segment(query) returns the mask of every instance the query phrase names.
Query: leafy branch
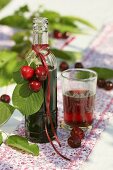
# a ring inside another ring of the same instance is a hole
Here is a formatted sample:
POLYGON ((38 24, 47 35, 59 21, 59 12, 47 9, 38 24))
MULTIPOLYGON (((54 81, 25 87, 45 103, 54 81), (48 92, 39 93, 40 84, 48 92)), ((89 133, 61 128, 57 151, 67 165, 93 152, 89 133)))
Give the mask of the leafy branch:
MULTIPOLYGON (((63 16, 59 13, 51 10, 45 10, 44 8, 40 7, 36 10, 38 11, 32 13, 31 16, 27 17, 25 16, 30 12, 27 5, 24 5, 14 12, 14 14, 3 18, 0 20, 0 24, 5 25, 7 25, 18 29, 18 30, 11 38, 15 43, 15 45, 9 50, 0 52, 0 86, 9 85, 7 84, 13 83, 12 76, 12 71, 14 71, 16 67, 19 60, 23 60, 24 59, 26 54, 31 47, 31 34, 30 30, 32 30, 32 24, 31 20, 36 16, 47 17, 49 21, 49 32, 53 33, 56 29, 63 33, 65 32, 69 32, 73 34, 87 34, 89 29, 94 30, 95 30, 95 27, 89 22, 88 21, 78 17, 68 16, 63 16), (7 61, 3 63, 2 62, 3 58, 7 61), (10 56, 15 55, 14 59, 10 56), (87 30, 83 28, 83 26, 87 28, 87 30), (7 59, 4 58, 9 58, 7 59)), ((52 49, 52 51, 55 52, 56 57, 73 62, 74 60, 74 63, 77 57, 78 59, 78 52, 71 52, 63 51, 56 49, 52 49)), ((54 39, 55 38, 51 37, 49 38, 51 47, 52 48, 52 44, 54 43, 54 39)), ((80 57, 83 55, 79 55, 80 57)))
MULTIPOLYGON (((28 82, 27 82, 24 80, 22 81, 23 78, 21 76, 20 69, 23 65, 27 64, 27 61, 23 61, 22 63, 19 63, 15 73, 14 74, 14 78, 18 83, 15 88, 12 95, 12 101, 13 105, 11 105, 2 101, 0 101, 0 126, 1 126, 8 121, 16 109, 17 109, 24 115, 31 115, 37 112, 41 107, 44 99, 43 95, 43 91, 42 89, 38 92, 36 93, 32 91, 32 90, 28 88, 28 82)), ((5 144, 18 149, 32 154, 36 157, 39 153, 39 149, 37 145, 35 144, 30 144, 26 138, 16 135, 11 135, 5 140, 5 144)), ((3 142, 3 139, 1 131, 0 134, 0 146, 3 142)))

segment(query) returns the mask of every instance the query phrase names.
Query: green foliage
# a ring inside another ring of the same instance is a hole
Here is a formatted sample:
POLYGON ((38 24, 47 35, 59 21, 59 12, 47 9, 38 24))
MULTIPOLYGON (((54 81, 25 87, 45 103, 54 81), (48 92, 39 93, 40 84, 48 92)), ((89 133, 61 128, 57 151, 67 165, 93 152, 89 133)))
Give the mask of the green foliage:
POLYGON ((79 17, 69 16, 61 16, 61 20, 60 18, 61 23, 63 23, 76 26, 77 27, 78 27, 78 23, 79 23, 85 26, 92 28, 92 29, 96 29, 96 28, 93 24, 88 21, 84 19, 79 17))
MULTIPOLYGON (((87 34, 88 31, 84 30, 79 24, 87 26, 87 28, 91 28, 95 29, 95 27, 89 22, 83 19, 78 17, 68 16, 63 16, 57 12, 51 10, 47 10, 40 8, 29 17, 25 17, 27 16, 25 14, 29 12, 29 9, 27 5, 25 5, 16 10, 14 14, 10 16, 8 16, 0 20, 0 24, 8 25, 9 26, 18 28, 18 30, 11 38, 15 43, 15 45, 11 48, 12 52, 10 51, 0 53, 0 79, 0 86, 8 85, 8 84, 13 82, 12 77, 12 72, 15 71, 15 67, 16 67, 18 62, 18 58, 20 58, 20 60, 25 59, 25 56, 28 51, 28 49, 31 49, 31 44, 30 39, 32 27, 32 18, 37 16, 46 17, 48 18, 49 22, 49 32, 51 32, 56 29, 62 32, 69 32, 75 34, 87 34), (17 57, 12 57, 15 55, 17 57), (3 61, 1 61, 1 60, 5 60, 3 61)), ((70 52, 54 49, 52 50, 56 57, 61 58, 66 60, 75 61, 76 57, 76 56, 80 56, 80 52, 70 52)), ((24 82, 20 76, 19 71, 13 74, 15 80, 18 84, 24 82), (15 78, 16 73, 17 73, 18 77, 15 78)), ((50 38, 51 42, 53 41, 54 42, 52 38, 50 38)))
POLYGON ((9 16, 6 17, 0 20, 0 24, 7 25, 13 27, 24 29, 29 29, 30 28, 31 29, 32 28, 32 24, 29 18, 25 17, 24 13, 29 11, 28 6, 26 5, 22 7, 21 7, 16 11, 15 12, 13 15, 9 16))
POLYGON ((77 58, 78 59, 81 59, 82 53, 80 52, 64 51, 57 49, 51 49, 51 50, 55 56, 64 60, 69 60, 67 61, 75 62, 77 58))
POLYGON ((21 31, 17 32, 11 37, 12 39, 13 40, 17 43, 23 43, 24 40, 25 42, 25 39, 28 40, 31 34, 30 35, 30 31, 26 30, 21 31))
POLYGON ((49 22, 51 23, 58 22, 61 15, 57 12, 49 10, 43 10, 43 12, 41 12, 40 11, 39 16, 48 18, 49 22))
POLYGON ((17 54, 16 52, 8 51, 0 51, 0 86, 8 85, 8 84, 13 82, 12 78, 12 74, 15 69, 17 66, 17 62, 18 62, 17 58, 17 54))
POLYGON ((11 116, 13 113, 15 109, 14 108, 14 107, 6 103, 0 102, 0 126, 1 126, 8 121, 11 116))
POLYGON ((4 8, 11 0, 0 0, 0 9, 4 8))
POLYGON ((31 30, 32 26, 29 20, 30 19, 28 19, 22 15, 23 16, 16 14, 15 15, 9 16, 6 17, 0 20, 0 24, 7 25, 12 27, 25 29, 30 28, 31 30))
POLYGON ((97 67, 93 67, 89 69, 96 71, 98 75, 98 78, 107 79, 112 79, 113 77, 113 70, 112 69, 104 68, 97 67))
POLYGON ((35 156, 38 156, 39 154, 39 149, 38 145, 34 144, 31 144, 27 142, 29 141, 25 138, 17 135, 11 135, 13 136, 9 136, 5 143, 10 146, 14 148, 22 150, 35 156))
POLYGON ((57 29, 61 31, 62 32, 66 32, 66 31, 77 34, 81 34, 85 33, 85 32, 82 27, 82 30, 79 24, 79 23, 88 27, 92 29, 96 29, 95 26, 88 21, 79 17, 69 16, 61 16, 58 12, 47 10, 45 10, 43 11, 40 13, 39 12, 39 16, 48 18, 50 25, 49 23, 49 27, 51 31, 55 29, 57 29))
POLYGON ((13 73, 13 78, 17 84, 21 84, 26 82, 22 77, 20 72, 20 68, 23 66, 28 65, 27 61, 26 60, 22 60, 24 61, 19 62, 17 67, 13 73))
POLYGON ((88 21, 78 17, 68 16, 62 16, 57 12, 50 10, 43 10, 41 13, 39 8, 37 11, 38 12, 33 13, 31 17, 29 18, 25 17, 24 13, 29 12, 27 5, 24 6, 19 8, 13 15, 9 16, 6 17, 0 20, 0 24, 8 25, 13 27, 25 29, 32 29, 32 25, 31 20, 33 17, 39 16, 48 18, 49 22, 49 31, 54 31, 52 30, 57 29, 61 31, 62 32, 68 31, 73 33, 78 34, 84 33, 83 28, 81 30, 81 26, 78 24, 80 23, 92 29, 95 29, 95 27, 89 22, 88 21))
POLYGON ((0 134, 0 146, 3 142, 3 139, 1 131, 0 134))
POLYGON ((26 84, 18 84, 15 88, 13 92, 12 98, 13 104, 23 115, 31 115, 37 112, 41 107, 44 99, 43 95, 43 91, 42 89, 38 92, 36 93, 31 91, 28 86, 28 83, 24 83, 26 84))

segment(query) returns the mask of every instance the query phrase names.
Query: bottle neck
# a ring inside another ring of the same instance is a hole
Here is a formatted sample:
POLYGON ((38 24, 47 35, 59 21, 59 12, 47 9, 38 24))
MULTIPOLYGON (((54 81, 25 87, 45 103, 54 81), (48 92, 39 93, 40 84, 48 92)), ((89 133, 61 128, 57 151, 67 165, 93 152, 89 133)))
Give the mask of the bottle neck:
POLYGON ((34 31, 33 34, 33 45, 39 45, 48 44, 48 32, 42 32, 34 31))

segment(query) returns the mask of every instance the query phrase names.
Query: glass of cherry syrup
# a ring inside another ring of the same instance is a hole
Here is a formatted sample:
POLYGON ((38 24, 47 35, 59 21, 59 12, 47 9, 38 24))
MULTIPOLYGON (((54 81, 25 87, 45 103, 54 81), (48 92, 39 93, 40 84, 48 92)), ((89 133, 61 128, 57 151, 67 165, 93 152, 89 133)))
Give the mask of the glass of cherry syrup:
POLYGON ((83 128, 87 128, 91 126, 92 126, 93 121, 94 117, 95 96, 96 95, 97 73, 89 69, 85 69, 81 68, 83 69, 69 69, 62 72, 62 82, 63 100, 64 118, 64 123, 66 126, 67 127, 72 128, 75 126, 77 126, 83 128))

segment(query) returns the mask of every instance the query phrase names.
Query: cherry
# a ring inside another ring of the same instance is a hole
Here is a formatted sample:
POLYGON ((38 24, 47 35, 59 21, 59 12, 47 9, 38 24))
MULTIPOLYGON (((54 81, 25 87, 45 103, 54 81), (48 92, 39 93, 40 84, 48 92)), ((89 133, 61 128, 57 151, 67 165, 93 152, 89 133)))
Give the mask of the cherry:
POLYGON ((69 38, 70 34, 69 32, 65 32, 62 34, 62 38, 65 39, 69 38))
POLYGON ((1 101, 7 103, 11 102, 10 101, 10 96, 6 94, 3 94, 0 98, 1 101))
POLYGON ((100 88, 104 88, 105 84, 105 80, 103 79, 98 79, 97 82, 97 86, 100 88))
POLYGON ((82 63, 80 62, 76 62, 74 67, 77 68, 83 68, 84 67, 82 63))
POLYGON ((47 78, 47 74, 46 70, 44 66, 40 66, 36 68, 35 73, 36 77, 39 81, 43 81, 47 78))
POLYGON ((68 63, 64 61, 60 63, 62 64, 59 65, 59 70, 62 71, 63 71, 69 68, 68 64, 66 64, 68 63))
POLYGON ((81 146, 81 138, 80 140, 79 136, 75 136, 74 138, 70 137, 68 139, 68 145, 72 148, 77 148, 81 146))
POLYGON ((32 78, 34 74, 34 69, 31 67, 26 65, 26 66, 21 67, 21 75, 24 79, 28 80, 32 78))
POLYGON ((38 92, 41 88, 42 85, 41 82, 40 82, 37 80, 33 80, 29 82, 29 88, 35 92, 38 92))
POLYGON ((74 127, 71 131, 71 134, 70 132, 72 139, 73 137, 73 139, 77 137, 75 136, 79 136, 80 139, 83 139, 85 135, 84 134, 83 130, 78 127, 74 127))
POLYGON ((58 30, 54 30, 53 33, 53 37, 57 39, 61 39, 62 37, 62 33, 58 30))
POLYGON ((112 90, 113 88, 113 83, 110 81, 106 81, 105 84, 104 88, 106 89, 104 90, 112 90))

